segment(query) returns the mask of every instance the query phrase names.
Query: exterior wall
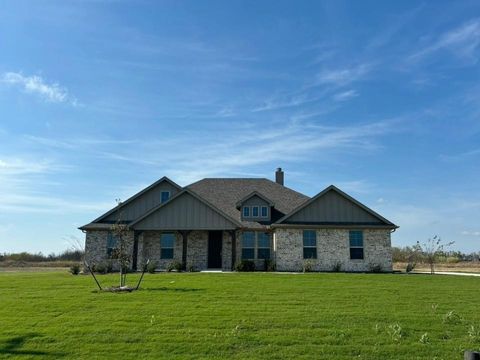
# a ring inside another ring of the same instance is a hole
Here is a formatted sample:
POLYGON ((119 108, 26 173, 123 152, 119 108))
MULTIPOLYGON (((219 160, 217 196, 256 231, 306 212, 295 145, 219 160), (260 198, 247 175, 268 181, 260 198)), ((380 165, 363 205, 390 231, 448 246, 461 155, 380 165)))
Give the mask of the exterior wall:
POLYGON ((222 270, 225 271, 230 271, 232 268, 232 238, 229 232, 225 231, 223 232, 222 251, 222 270))
MULTIPOLYGON (((308 260, 312 262, 314 271, 332 271, 338 262, 341 266, 340 271, 357 272, 370 271, 372 266, 377 265, 381 266, 382 271, 392 271, 390 230, 386 229, 368 229, 364 230, 364 259, 360 260, 351 260, 349 250, 349 229, 317 229, 317 259, 308 260)), ((276 229, 275 234, 276 260, 276 266, 278 271, 301 271, 304 265, 303 252, 303 229, 276 229)))
POLYGON ((207 257, 208 259, 208 231, 193 231, 188 234, 187 249, 187 269, 193 266, 194 271, 199 271, 208 269, 207 257))
MULTIPOLYGON (((107 243, 108 231, 104 230, 95 230, 93 231, 87 231, 86 235, 85 246, 85 259, 91 266, 108 261, 112 261, 115 265, 115 260, 110 260, 107 256, 107 243)), ((127 243, 127 252, 133 255, 134 231, 129 231, 125 239, 127 243)), ((132 264, 132 258, 131 261, 132 264)))
POLYGON ((159 270, 165 270, 169 264, 175 261, 182 263, 182 252, 183 242, 181 234, 175 232, 175 239, 173 259, 160 259, 160 241, 161 231, 145 231, 139 236, 138 257, 137 264, 138 264, 137 268, 140 269, 143 264, 149 259, 156 264, 156 268, 159 270))

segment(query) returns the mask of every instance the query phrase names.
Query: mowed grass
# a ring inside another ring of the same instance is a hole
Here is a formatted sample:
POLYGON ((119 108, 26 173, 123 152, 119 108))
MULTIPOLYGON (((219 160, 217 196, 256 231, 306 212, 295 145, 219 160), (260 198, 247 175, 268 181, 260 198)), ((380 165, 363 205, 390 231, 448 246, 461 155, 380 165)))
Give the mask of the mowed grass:
MULTIPOLYGON (((115 294, 95 291, 95 285, 91 276, 74 276, 62 272, 0 273, 0 358, 93 358, 236 359, 461 359, 464 349, 480 349, 480 278, 451 276, 376 274, 280 274, 266 273, 240 274, 184 273, 146 274, 142 290, 131 293, 115 294)), ((98 276, 103 285, 113 285, 118 281, 115 275, 98 276)), ((130 274, 130 283, 139 278, 130 274)))

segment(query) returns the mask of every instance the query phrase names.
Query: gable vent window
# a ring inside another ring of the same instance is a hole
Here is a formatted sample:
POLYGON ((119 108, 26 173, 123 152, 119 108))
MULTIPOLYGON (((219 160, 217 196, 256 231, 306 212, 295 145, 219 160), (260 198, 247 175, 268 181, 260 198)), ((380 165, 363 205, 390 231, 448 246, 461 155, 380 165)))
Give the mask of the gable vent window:
POLYGON ((262 206, 261 209, 261 217, 266 218, 268 217, 268 208, 266 206, 262 206))
POLYGON ((363 231, 350 231, 349 234, 350 254, 350 258, 353 259, 364 259, 364 254, 363 235, 363 231))
POLYGON ((252 209, 252 217, 258 217, 259 215, 259 207, 257 206, 253 206, 252 209))
POLYGON ((317 257, 317 246, 316 231, 314 230, 304 230, 303 233, 303 255, 304 259, 316 259, 317 257))
POLYGON ((246 206, 244 206, 243 209, 243 217, 249 217, 250 215, 250 207, 246 206))
POLYGON ((160 258, 163 259, 173 259, 174 253, 175 235, 172 233, 162 233, 160 239, 160 258))
POLYGON ((118 238, 113 233, 109 232, 107 236, 107 257, 112 257, 114 251, 117 246, 118 242, 118 238))
POLYGON ((168 191, 162 191, 161 194, 161 203, 163 203, 169 200, 170 196, 170 192, 168 191))

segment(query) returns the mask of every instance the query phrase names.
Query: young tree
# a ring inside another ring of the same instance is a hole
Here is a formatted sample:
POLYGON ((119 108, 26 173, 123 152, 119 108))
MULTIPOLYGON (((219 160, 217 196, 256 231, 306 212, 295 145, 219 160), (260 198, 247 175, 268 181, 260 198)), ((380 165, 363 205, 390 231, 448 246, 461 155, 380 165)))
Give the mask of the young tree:
POLYGON ((111 231, 116 239, 116 245, 112 253, 112 258, 117 260, 119 265, 120 279, 120 287, 124 287, 126 283, 126 278, 129 267, 130 266, 131 258, 129 251, 128 236, 128 226, 122 222, 122 213, 120 210, 121 203, 120 199, 117 199, 118 209, 118 215, 116 223, 111 226, 111 231))
POLYGON ((427 262, 430 266, 431 274, 435 274, 435 264, 437 263, 438 257, 444 250, 454 244, 453 242, 444 243, 441 238, 437 235, 433 236, 435 237, 429 239, 421 245, 417 241, 417 246, 421 249, 424 256, 427 262))

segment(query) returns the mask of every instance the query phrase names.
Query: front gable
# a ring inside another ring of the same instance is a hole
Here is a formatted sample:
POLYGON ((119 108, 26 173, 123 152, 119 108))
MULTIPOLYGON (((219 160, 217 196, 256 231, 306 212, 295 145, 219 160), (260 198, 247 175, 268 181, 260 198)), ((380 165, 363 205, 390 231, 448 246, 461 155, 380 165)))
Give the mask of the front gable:
POLYGON ((276 223, 281 224, 297 224, 320 225, 351 225, 374 226, 386 226, 396 228, 394 224, 332 185, 311 199, 301 206, 285 216, 276 223))
POLYGON ((236 222, 202 199, 188 190, 184 190, 168 202, 160 205, 131 224, 130 227, 135 230, 231 230, 235 229, 239 226, 236 222))
POLYGON ((119 220, 123 222, 130 222, 139 218, 152 209, 161 204, 161 200, 162 192, 168 192, 170 198, 176 195, 182 188, 167 177, 164 177, 143 190, 134 195, 122 203, 119 207, 117 206, 93 221, 93 223, 113 223, 119 220))

